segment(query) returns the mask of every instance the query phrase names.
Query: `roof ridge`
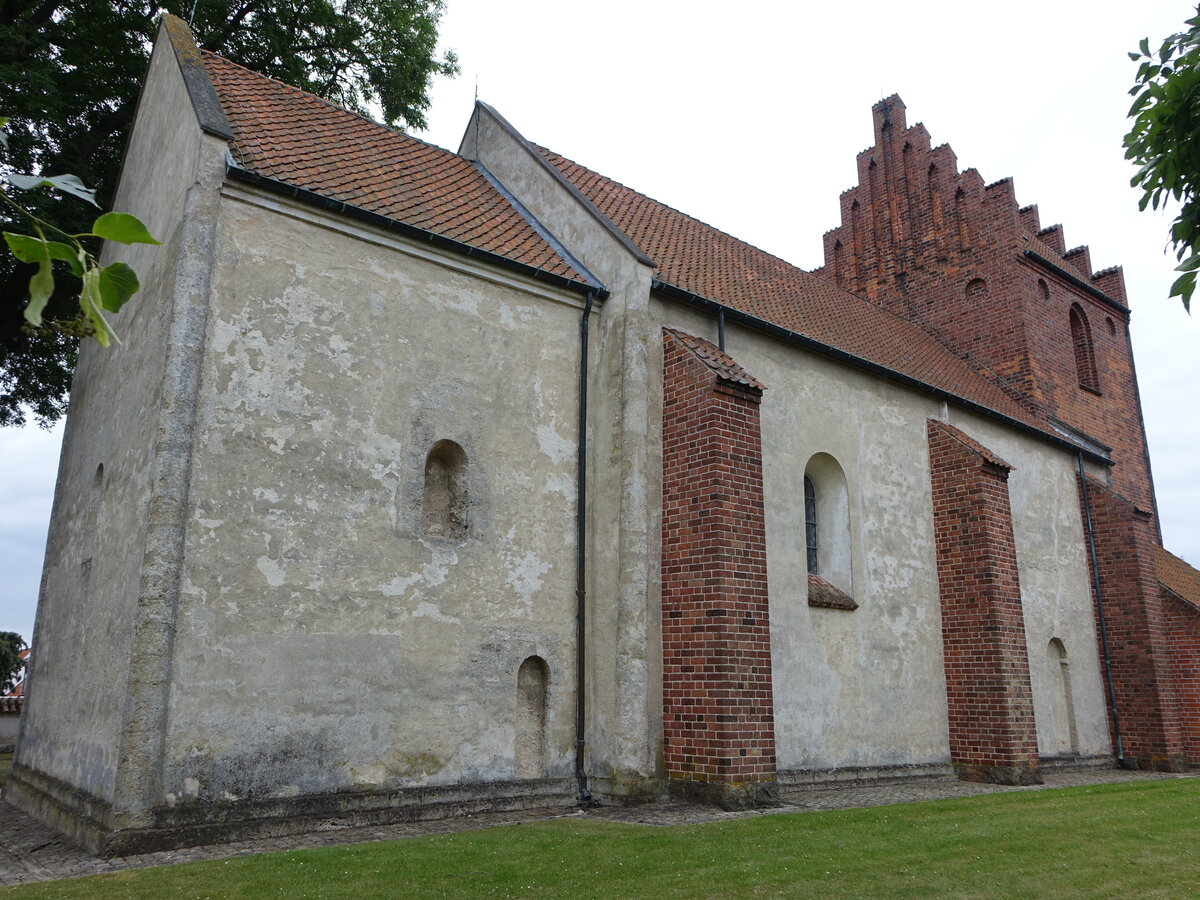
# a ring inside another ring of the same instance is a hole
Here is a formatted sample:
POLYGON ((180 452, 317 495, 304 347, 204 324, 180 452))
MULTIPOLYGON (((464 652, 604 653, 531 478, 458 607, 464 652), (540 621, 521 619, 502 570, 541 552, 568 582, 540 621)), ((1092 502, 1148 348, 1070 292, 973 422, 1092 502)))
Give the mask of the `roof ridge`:
POLYGON ((595 175, 625 190, 630 191, 668 210, 692 221, 712 231, 720 234, 746 247, 800 271, 807 271, 798 265, 704 221, 697 217, 657 199, 639 190, 578 162, 550 148, 531 142, 536 149, 552 154, 571 164, 595 175))
POLYGON ((362 112, 357 111, 299 87, 252 69, 211 51, 200 48, 202 56, 223 62, 255 77, 267 80, 294 92, 311 98, 337 111, 353 116, 368 125, 393 135, 397 135, 470 162, 456 152, 413 135, 404 129, 381 122, 362 112))

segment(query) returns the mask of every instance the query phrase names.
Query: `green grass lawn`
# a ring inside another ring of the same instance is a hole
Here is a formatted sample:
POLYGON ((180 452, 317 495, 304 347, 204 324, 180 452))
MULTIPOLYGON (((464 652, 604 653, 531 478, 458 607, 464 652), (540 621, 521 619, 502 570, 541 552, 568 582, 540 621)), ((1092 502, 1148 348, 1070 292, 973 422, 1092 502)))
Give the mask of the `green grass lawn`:
POLYGON ((310 897, 319 898, 501 897, 510 896, 623 898, 763 896, 864 897, 1107 897, 1200 897, 1200 778, 1006 794, 868 809, 771 815, 697 826, 662 828, 571 818, 450 835, 245 857, 43 883, 0 891, 0 898, 310 897))

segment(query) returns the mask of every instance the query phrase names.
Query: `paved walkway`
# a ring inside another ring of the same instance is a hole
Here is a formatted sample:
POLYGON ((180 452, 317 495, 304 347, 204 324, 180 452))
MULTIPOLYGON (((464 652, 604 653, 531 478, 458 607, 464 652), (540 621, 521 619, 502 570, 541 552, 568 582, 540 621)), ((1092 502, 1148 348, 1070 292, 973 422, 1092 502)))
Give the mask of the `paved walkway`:
POLYGON ((291 850, 473 830, 501 825, 573 816, 658 826, 691 824, 786 812, 874 806, 1011 791, 1029 791, 1079 785, 1198 776, 1145 773, 1093 768, 1046 772, 1044 786, 1012 787, 962 782, 948 776, 864 783, 849 782, 784 788, 785 806, 780 809, 732 813, 684 803, 664 802, 629 807, 605 806, 585 810, 567 806, 465 816, 437 821, 342 829, 144 854, 116 859, 99 859, 0 800, 0 886, 4 886, 129 869, 284 850, 291 850))

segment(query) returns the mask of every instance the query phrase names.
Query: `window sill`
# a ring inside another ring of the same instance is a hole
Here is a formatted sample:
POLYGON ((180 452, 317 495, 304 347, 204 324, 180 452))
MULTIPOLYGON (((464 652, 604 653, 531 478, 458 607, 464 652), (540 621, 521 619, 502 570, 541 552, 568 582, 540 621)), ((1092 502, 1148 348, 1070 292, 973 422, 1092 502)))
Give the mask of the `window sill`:
POLYGON ((1098 388, 1082 383, 1079 383, 1079 388, 1083 390, 1093 394, 1097 396, 1103 396, 1102 392, 1098 388))
POLYGON ((852 611, 857 609, 858 605, 852 597, 818 576, 808 574, 808 604, 814 607, 852 611))

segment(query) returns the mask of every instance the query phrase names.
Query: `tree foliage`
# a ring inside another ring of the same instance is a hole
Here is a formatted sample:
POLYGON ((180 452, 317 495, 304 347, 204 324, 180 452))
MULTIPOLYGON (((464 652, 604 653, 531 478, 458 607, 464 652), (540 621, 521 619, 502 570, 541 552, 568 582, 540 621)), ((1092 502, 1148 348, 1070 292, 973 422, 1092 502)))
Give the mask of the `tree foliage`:
POLYGON ((25 662, 20 656, 20 651, 27 646, 22 636, 14 632, 0 632, 0 694, 7 694, 15 687, 25 666, 25 662))
MULTIPOLYGON (((6 0, 0 4, 0 113, 10 117, 6 171, 52 174, 70 172, 97 189, 97 202, 107 209, 115 189, 121 156, 157 22, 165 12, 189 19, 199 46, 360 112, 376 104, 388 123, 424 127, 431 78, 458 72, 454 54, 437 55, 437 31, 444 0, 170 0, 158 3, 135 0, 6 0)), ((30 329, 22 318, 37 265, 6 257, 0 260, 0 425, 24 425, 26 405, 43 425, 51 423, 63 414, 76 350, 75 337, 50 329, 30 329)), ((79 314, 80 283, 59 278, 42 316, 49 320, 70 320, 79 314)), ((82 204, 60 205, 47 217, 67 233, 90 233, 92 220, 82 204)), ((50 194, 27 205, 33 214, 41 217, 54 197, 50 194)), ((16 219, 0 211, 0 226, 6 231, 16 219)))
POLYGON ((1171 227, 1170 237, 1181 274, 1172 286, 1170 296, 1179 296, 1188 311, 1200 264, 1200 197, 1196 197, 1200 186, 1200 6, 1197 15, 1185 22, 1186 29, 1166 38, 1155 51, 1146 38, 1141 41, 1138 52, 1128 54, 1139 66, 1130 94, 1136 98, 1128 114, 1133 123, 1125 139, 1126 157, 1140 167, 1130 183, 1143 191, 1139 208, 1159 208, 1170 198, 1178 204, 1178 213, 1171 227))

